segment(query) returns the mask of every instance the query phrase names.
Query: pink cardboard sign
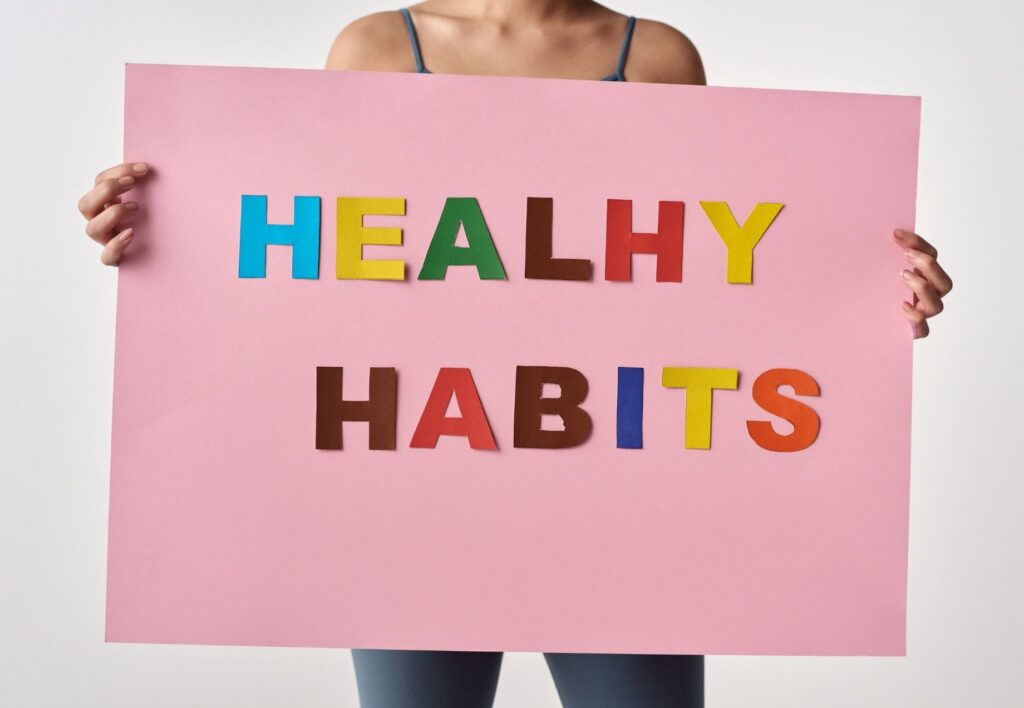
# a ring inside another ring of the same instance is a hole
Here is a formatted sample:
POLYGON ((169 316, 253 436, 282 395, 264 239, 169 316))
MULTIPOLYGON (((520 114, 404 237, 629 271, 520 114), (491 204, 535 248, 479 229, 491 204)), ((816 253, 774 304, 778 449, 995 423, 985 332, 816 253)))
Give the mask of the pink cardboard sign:
POLYGON ((125 158, 150 162, 155 171, 138 190, 145 212, 119 276, 106 625, 107 641, 251 645, 640 653, 900 655, 904 653, 912 340, 900 309, 902 256, 890 232, 914 226, 919 106, 917 98, 602 82, 400 74, 131 65, 127 69, 125 158))

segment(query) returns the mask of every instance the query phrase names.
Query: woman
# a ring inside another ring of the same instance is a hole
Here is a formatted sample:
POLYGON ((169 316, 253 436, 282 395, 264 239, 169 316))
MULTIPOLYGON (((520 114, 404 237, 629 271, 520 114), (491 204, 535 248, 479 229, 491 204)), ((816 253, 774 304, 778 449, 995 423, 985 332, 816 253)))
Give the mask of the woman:
MULTIPOLYGON (((665 24, 627 17, 588 0, 428 0, 407 10, 376 13, 355 21, 338 35, 327 58, 326 69, 522 76, 669 83, 705 84, 702 60, 692 43, 681 33, 665 24)), ((501 652, 460 652, 353 650, 361 704, 366 708, 479 708, 493 703, 502 656, 501 652)), ((545 654, 560 696, 567 708, 666 706, 693 707, 703 706, 703 656, 545 654)), ((128 223, 140 206, 121 197, 150 172, 147 163, 119 164, 99 174, 92 189, 80 201, 79 208, 88 221, 85 232, 102 245, 101 262, 116 266, 135 236, 128 223)), ((905 250, 909 265, 900 275, 913 296, 901 305, 916 338, 928 335, 927 319, 942 310, 942 298, 953 286, 936 259, 936 250, 916 234, 895 231, 892 238, 905 250)))

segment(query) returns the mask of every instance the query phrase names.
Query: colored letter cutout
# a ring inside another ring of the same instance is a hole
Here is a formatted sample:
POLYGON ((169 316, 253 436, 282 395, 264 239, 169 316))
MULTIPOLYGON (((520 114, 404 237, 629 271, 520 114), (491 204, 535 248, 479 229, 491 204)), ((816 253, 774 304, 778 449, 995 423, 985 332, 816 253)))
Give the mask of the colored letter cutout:
POLYGON ((365 421, 369 423, 369 448, 373 450, 394 450, 396 446, 397 393, 397 378, 395 368, 370 368, 369 383, 369 398, 365 401, 348 401, 343 399, 343 367, 317 367, 316 395, 316 449, 329 450, 342 450, 342 424, 346 421, 365 421))
POLYGON ((441 435, 460 436, 466 437, 472 449, 497 450, 496 444, 470 370, 466 368, 441 368, 436 379, 410 444, 411 448, 435 448, 441 435), (456 399, 461 417, 451 418, 445 415, 453 395, 456 399))
POLYGON ((516 375, 514 414, 514 448, 562 449, 580 445, 589 437, 592 430, 592 421, 588 413, 579 407, 587 395, 589 388, 586 378, 577 370, 565 367, 517 366, 516 375), (541 430, 543 414, 558 415, 563 419, 564 430, 558 431, 541 430), (544 383, 557 384, 560 388, 559 398, 542 398, 544 383))
POLYGON ((617 447, 623 449, 642 449, 644 368, 618 367, 617 421, 617 447))
POLYGON ((444 280, 449 265, 475 265, 481 279, 505 279, 506 275, 476 198, 449 197, 446 202, 425 257, 418 280, 444 280), (457 247, 455 244, 461 225, 465 232, 469 247, 457 247))
POLYGON ((367 215, 405 216, 406 203, 404 198, 368 198, 338 197, 337 202, 337 232, 336 279, 405 280, 405 263, 400 260, 362 260, 362 249, 363 245, 382 245, 397 246, 402 244, 402 229, 395 227, 365 227, 362 218, 367 215))
POLYGON ((800 451, 810 446, 816 439, 820 429, 820 419, 816 411, 802 403, 781 395, 778 391, 779 386, 790 386, 797 396, 819 396, 820 392, 817 382, 809 375, 799 369, 779 369, 766 370, 755 380, 752 392, 755 403, 767 412, 787 420, 795 427, 789 435, 779 435, 769 421, 747 421, 748 433, 757 445, 767 450, 782 452, 800 451))
POLYGON ((586 259, 553 258, 553 202, 552 198, 528 197, 527 202, 525 264, 525 278, 530 279, 589 281, 592 277, 592 262, 586 259))
POLYGON ((605 279, 611 281, 631 281, 632 253, 656 254, 657 258, 656 282, 682 282, 682 257, 684 204, 680 202, 659 201, 658 233, 633 233, 632 228, 632 200, 608 199, 607 207, 605 279))
POLYGON ((727 203, 723 202, 701 201, 701 206, 727 248, 727 282, 747 284, 752 283, 752 262, 754 249, 783 206, 781 203, 758 203, 753 209, 742 227, 738 225, 727 203))
POLYGON ((293 225, 267 223, 267 195, 242 195, 239 261, 239 278, 266 278, 266 245, 292 245, 292 279, 317 279, 319 271, 320 229, 320 198, 315 196, 295 196, 293 200, 293 225))
POLYGON ((686 388, 685 419, 685 449, 710 449, 712 421, 712 393, 714 389, 736 390, 738 383, 738 370, 733 369, 684 367, 664 367, 662 377, 663 387, 686 388))

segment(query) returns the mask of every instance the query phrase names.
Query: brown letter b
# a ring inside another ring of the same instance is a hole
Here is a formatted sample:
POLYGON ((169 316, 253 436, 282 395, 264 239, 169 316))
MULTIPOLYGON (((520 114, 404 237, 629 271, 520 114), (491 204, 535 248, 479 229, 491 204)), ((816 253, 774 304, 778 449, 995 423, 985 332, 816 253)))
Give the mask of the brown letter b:
POLYGON ((588 380, 577 370, 565 367, 517 366, 516 377, 514 419, 514 447, 551 449, 575 447, 583 443, 591 435, 592 421, 588 413, 579 407, 588 393, 588 380), (563 421, 565 430, 551 431, 541 429, 542 418, 544 414, 559 415, 563 421), (559 398, 542 398, 544 383, 557 384, 560 388, 559 398))

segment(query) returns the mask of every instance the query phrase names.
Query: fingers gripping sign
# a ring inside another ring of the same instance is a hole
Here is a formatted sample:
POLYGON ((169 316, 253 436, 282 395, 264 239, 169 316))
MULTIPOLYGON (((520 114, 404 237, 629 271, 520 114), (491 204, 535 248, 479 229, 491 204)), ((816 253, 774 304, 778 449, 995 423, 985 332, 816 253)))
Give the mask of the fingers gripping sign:
POLYGON ((142 162, 120 164, 103 171, 96 176, 93 187, 79 200, 78 209, 87 222, 85 229, 87 235, 103 247, 100 256, 101 262, 106 265, 117 265, 134 236, 134 230, 126 223, 139 213, 139 204, 135 201, 125 201, 123 196, 150 173, 149 164, 142 162))

